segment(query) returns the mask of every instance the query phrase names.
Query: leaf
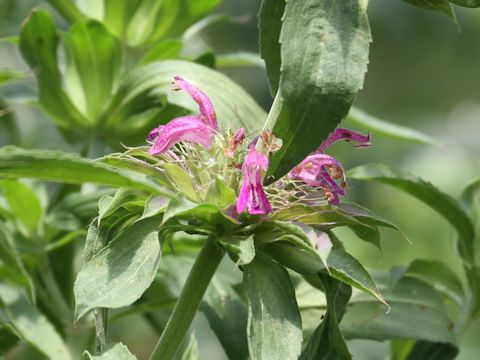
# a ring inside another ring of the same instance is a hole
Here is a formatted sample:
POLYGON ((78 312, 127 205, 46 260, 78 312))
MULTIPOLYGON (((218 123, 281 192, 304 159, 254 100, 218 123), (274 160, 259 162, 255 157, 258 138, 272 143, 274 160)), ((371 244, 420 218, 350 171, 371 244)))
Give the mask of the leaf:
POLYGON ((75 23, 68 32, 64 34, 63 40, 66 56, 66 80, 69 96, 75 103, 77 108, 89 119, 90 123, 95 123, 102 113, 105 106, 112 95, 119 75, 122 57, 122 51, 120 42, 108 32, 100 22, 86 19, 75 23))
POLYGON ((460 305, 463 303, 465 295, 462 283, 456 274, 445 264, 439 261, 433 260, 423 260, 417 259, 412 262, 406 270, 405 275, 419 279, 424 281, 435 287, 438 291, 446 294, 460 305))
POLYGON ((301 360, 344 359, 352 359, 339 327, 339 324, 347 308, 347 305, 352 293, 351 287, 333 279, 325 275, 319 275, 324 287, 327 301, 327 310, 321 323, 310 337, 299 359, 301 360))
POLYGON ((102 354, 93 356, 87 350, 84 354, 84 358, 91 360, 136 360, 136 357, 132 354, 130 352, 126 346, 122 343, 116 343, 109 346, 102 354))
POLYGON ((41 313, 25 298, 17 290, 0 283, 0 295, 1 303, 0 308, 4 309, 5 320, 7 324, 15 333, 49 358, 59 360, 71 360, 72 358, 68 351, 66 346, 61 338, 53 326, 43 314, 41 313))
POLYGON ((200 360, 200 358, 197 341, 194 335, 191 335, 190 340, 187 347, 182 355, 181 360, 200 360))
POLYGON ((42 150, 26 150, 11 146, 0 149, 0 176, 13 177, 26 177, 72 184, 81 184, 88 182, 100 184, 115 187, 129 187, 161 194, 167 194, 164 188, 155 183, 144 175, 130 171, 119 169, 109 165, 83 158, 75 154, 64 153, 60 151, 42 150))
POLYGON ((366 113, 358 108, 352 107, 346 119, 346 122, 370 131, 375 135, 379 135, 398 140, 436 146, 440 146, 439 142, 433 138, 417 130, 385 121, 366 113))
POLYGON ((439 190, 430 183, 412 175, 394 170, 384 165, 376 164, 371 164, 358 167, 351 170, 347 173, 348 177, 359 180, 364 180, 375 181, 390 185, 413 196, 427 205, 444 217, 456 230, 460 237, 458 244, 458 250, 460 255, 464 261, 470 264, 474 262, 474 246, 475 230, 472 222, 456 200, 439 190))
POLYGON ((4 270, 8 273, 8 278, 16 284, 25 288, 29 299, 33 303, 35 303, 35 293, 33 281, 26 270, 14 245, 12 240, 1 224, 0 225, 0 260, 5 266, 4 270))
POLYGON ((470 313, 471 318, 477 318, 480 314, 480 266, 476 265, 472 266, 465 266, 464 268, 469 286, 471 292, 473 296, 470 313))
POLYGON ((25 72, 13 69, 3 68, 4 69, 0 69, 0 85, 3 85, 7 83, 15 81, 20 80, 26 77, 26 73, 25 72))
POLYGON ((453 325, 446 314, 441 298, 434 288, 420 280, 405 277, 401 278, 391 289, 382 289, 383 294, 391 306, 390 311, 386 312, 384 307, 377 302, 372 301, 361 298, 351 300, 349 309, 345 315, 341 325, 342 332, 346 338, 360 338, 380 341, 392 339, 418 339, 436 342, 454 343, 453 325))
POLYGON ((66 129, 74 127, 77 132, 83 133, 88 125, 88 121, 78 110, 62 88, 62 80, 58 65, 57 55, 58 37, 53 20, 47 12, 42 10, 34 10, 23 24, 20 36, 20 48, 22 55, 36 75, 40 92, 39 97, 40 103, 42 107, 59 127, 66 129))
POLYGON ((280 36, 282 25, 282 18, 285 10, 286 0, 262 0, 259 15, 259 37, 261 57, 264 59, 271 92, 274 97, 277 92, 280 80, 281 58, 281 51, 280 36))
POLYGON ((171 59, 177 59, 180 55, 183 46, 183 42, 179 40, 172 39, 168 39, 160 42, 150 49, 147 53, 142 59, 140 63, 142 65, 148 64, 154 62, 171 59))
POLYGON ((406 360, 415 360, 419 359, 426 360, 452 360, 456 358, 460 350, 455 345, 448 343, 444 343, 424 341, 417 341, 414 345, 411 351, 410 351, 406 360))
POLYGON ((220 244, 224 246, 226 250, 234 256, 235 261, 237 265, 246 265, 250 263, 254 259, 255 255, 255 247, 254 243, 253 236, 246 237, 230 236, 231 237, 220 238, 219 240, 220 244))
POLYGON ((359 261, 342 249, 336 248, 331 251, 329 256, 327 259, 327 263, 330 269, 332 277, 375 297, 375 298, 388 307, 389 306, 379 291, 375 282, 367 270, 363 267, 359 261))
POLYGON ((90 310, 97 307, 110 308, 117 308, 130 305, 139 298, 150 285, 154 278, 159 264, 161 251, 158 236, 159 219, 151 218, 136 223, 110 242, 107 246, 98 252, 91 260, 87 262, 77 276, 74 287, 76 306, 75 312, 77 320, 90 310))
POLYGON ((193 201, 200 201, 200 197, 199 191, 196 187, 191 175, 186 172, 183 168, 178 165, 174 163, 165 163, 161 165, 167 172, 172 181, 179 190, 182 195, 193 201))
POLYGON ((73 23, 79 20, 84 16, 80 10, 76 6, 72 0, 47 0, 65 19, 71 23, 73 23))
POLYGON ((258 54, 249 52, 239 51, 240 52, 221 54, 216 55, 216 62, 217 68, 237 67, 252 66, 258 67, 264 69, 265 65, 264 61, 260 58, 258 54))
POLYGON ((234 190, 226 185, 221 179, 217 177, 210 187, 207 192, 206 198, 206 202, 213 204, 223 209, 229 206, 234 204, 236 200, 236 194, 234 190))
POLYGON ((35 192, 26 185, 20 182, 12 180, 4 180, 0 182, 0 186, 3 190, 3 194, 13 215, 29 230, 35 232, 40 222, 43 212, 42 206, 35 192))
POLYGON ((193 85, 199 88, 209 96, 215 108, 220 126, 226 129, 230 128, 235 129, 244 127, 249 134, 257 131, 266 118, 266 114, 252 98, 241 88, 225 76, 204 66, 180 60, 168 60, 154 63, 139 67, 127 76, 112 99, 106 113, 108 117, 106 121, 106 126, 115 128, 117 124, 124 123, 128 117, 137 114, 153 107, 158 107, 159 94, 167 95, 169 103, 189 110, 198 114, 198 106, 185 93, 172 91, 171 84, 175 75, 183 77, 193 85), (172 69, 176 70, 172 74, 172 69))
POLYGON ((281 149, 270 157, 270 162, 265 181, 270 183, 280 178, 318 147, 320 144, 348 113, 355 97, 362 85, 367 66, 369 46, 371 38, 366 11, 367 0, 346 0, 342 1, 328 0, 320 2, 316 0, 288 1, 285 10, 280 38, 281 48, 281 65, 280 88, 269 116, 269 122, 274 121, 273 134, 283 141, 281 149), (299 23, 303 25, 299 32, 299 23))
POLYGON ((453 9, 449 2, 451 0, 403 0, 405 2, 423 9, 438 11, 443 13, 450 17, 450 18, 456 22, 456 17, 453 9))
POLYGON ((264 359, 297 359, 301 351, 302 337, 302 325, 293 287, 288 274, 284 268, 269 260, 256 257, 254 261, 244 267, 244 288, 247 296, 248 316, 248 342, 249 352, 251 360, 264 359))
POLYGON ((480 0, 447 0, 459 6, 471 8, 479 8, 480 6, 480 0))

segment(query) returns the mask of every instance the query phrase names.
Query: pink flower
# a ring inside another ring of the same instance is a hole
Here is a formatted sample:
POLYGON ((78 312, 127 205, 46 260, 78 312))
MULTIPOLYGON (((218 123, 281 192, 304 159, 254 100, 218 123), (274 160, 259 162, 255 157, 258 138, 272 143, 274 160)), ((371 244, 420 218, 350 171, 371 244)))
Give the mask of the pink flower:
POLYGON ((316 152, 322 153, 330 146, 337 141, 342 140, 349 141, 353 141, 357 143, 354 147, 366 147, 371 145, 370 140, 370 134, 366 135, 361 134, 357 132, 347 129, 341 128, 337 128, 334 132, 330 134, 326 140, 320 145, 316 152))
POLYGON ((218 131, 218 126, 216 118, 216 114, 213 106, 210 100, 207 95, 197 88, 189 83, 179 76, 175 76, 174 89, 177 90, 182 90, 188 93, 193 100, 199 105, 200 111, 200 116, 201 120, 205 121, 209 126, 218 131))
POLYGON ((288 177, 291 179, 298 179, 313 187, 323 188, 329 203, 335 204, 339 204, 339 195, 346 196, 345 188, 346 184, 344 171, 339 161, 332 157, 323 153, 328 147, 337 141, 342 140, 357 142, 356 147, 364 147, 370 145, 370 134, 365 135, 346 129, 338 128, 323 142, 314 154, 308 156, 298 165, 289 172, 288 177), (340 178, 342 179, 341 186, 335 180, 340 178))
POLYGON ((251 214, 257 214, 264 215, 272 212, 271 206, 268 200, 262 185, 262 170, 266 170, 268 167, 268 159, 265 155, 258 152, 255 146, 258 139, 255 139, 249 146, 249 151, 245 158, 242 167, 243 181, 236 204, 236 209, 239 214, 247 211, 251 214))
POLYGON ((149 151, 150 154, 155 155, 163 153, 169 150, 172 146, 181 141, 187 141, 192 143, 204 145, 209 150, 213 142, 213 136, 218 128, 216 119, 216 115, 212 104, 208 97, 201 91, 178 76, 175 76, 175 83, 176 89, 181 89, 187 92, 200 107, 200 115, 194 116, 184 116, 173 119, 165 125, 161 125, 150 132, 146 140, 155 142, 149 151))
POLYGON ((204 145, 209 150, 212 146, 214 133, 215 131, 197 117, 193 116, 184 116, 173 119, 165 125, 162 125, 150 132, 148 140, 154 140, 153 146, 150 148, 149 152, 151 155, 155 155, 163 153, 167 151, 175 144, 180 141, 187 141, 193 143, 204 145))
POLYGON ((242 127, 231 137, 228 146, 225 148, 224 153, 227 158, 232 158, 234 157, 237 150, 238 146, 242 144, 245 139, 245 129, 242 127))

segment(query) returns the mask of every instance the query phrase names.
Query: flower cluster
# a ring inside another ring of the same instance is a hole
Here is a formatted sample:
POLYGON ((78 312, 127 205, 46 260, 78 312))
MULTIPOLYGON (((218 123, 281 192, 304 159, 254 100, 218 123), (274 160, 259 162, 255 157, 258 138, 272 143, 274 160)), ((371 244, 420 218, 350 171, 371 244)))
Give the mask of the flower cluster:
MULTIPOLYGON (((223 148, 222 154, 230 170, 238 172, 241 177, 241 184, 237 197, 235 209, 238 214, 247 213, 254 215, 264 215, 272 212, 272 205, 269 199, 269 187, 265 189, 262 183, 262 177, 268 166, 268 158, 266 153, 278 150, 275 142, 275 138, 270 131, 265 131, 249 143, 245 152, 243 145, 246 138, 245 131, 242 127, 233 135, 226 135, 221 133, 218 128, 216 113, 210 100, 206 94, 177 75, 174 82, 174 90, 184 90, 199 106, 200 114, 196 115, 178 117, 165 124, 158 127, 151 131, 147 140, 152 144, 148 152, 152 155, 173 153, 171 158, 176 158, 174 151, 174 145, 181 143, 188 143, 200 145, 209 151, 217 139, 223 148)), ((325 150, 335 142, 342 140, 355 142, 356 147, 370 146, 370 135, 365 135, 346 129, 338 128, 323 142, 315 152, 309 155, 288 173, 285 179, 273 185, 272 194, 281 186, 292 189, 293 193, 298 192, 301 184, 301 192, 306 195, 322 193, 322 198, 331 204, 338 204, 340 195, 345 197, 345 173, 341 164, 338 160, 329 155, 325 154, 325 150)), ((234 181, 234 185, 240 185, 234 181)))

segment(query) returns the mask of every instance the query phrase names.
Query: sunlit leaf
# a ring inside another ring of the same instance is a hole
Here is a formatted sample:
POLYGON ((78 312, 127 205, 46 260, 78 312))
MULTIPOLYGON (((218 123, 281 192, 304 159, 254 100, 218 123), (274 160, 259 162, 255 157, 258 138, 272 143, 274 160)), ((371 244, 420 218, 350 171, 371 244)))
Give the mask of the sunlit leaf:
POLYGON ((284 175, 310 153, 315 150, 328 135, 348 113, 356 95, 362 86, 368 62, 369 44, 371 40, 370 31, 366 12, 367 0, 328 0, 320 2, 316 0, 289 1, 286 6, 279 40, 272 39, 268 41, 281 41, 281 70, 279 91, 269 115, 269 122, 274 123, 272 133, 283 141, 281 149, 270 157, 269 168, 265 179, 268 184, 284 175), (298 24, 302 24, 301 31, 298 24))
POLYGON ((90 310, 97 307, 110 308, 117 308, 130 305, 139 298, 150 285, 155 276, 160 259, 161 250, 158 238, 159 219, 151 218, 136 223, 109 243, 106 247, 99 251, 91 260, 86 263, 78 275, 75 283, 74 290, 76 305, 76 319, 80 318, 90 310))
POLYGON ((124 344, 120 343, 115 343, 117 344, 110 345, 105 351, 98 355, 92 356, 87 350, 84 354, 84 358, 91 360, 136 360, 136 358, 128 349, 124 344))

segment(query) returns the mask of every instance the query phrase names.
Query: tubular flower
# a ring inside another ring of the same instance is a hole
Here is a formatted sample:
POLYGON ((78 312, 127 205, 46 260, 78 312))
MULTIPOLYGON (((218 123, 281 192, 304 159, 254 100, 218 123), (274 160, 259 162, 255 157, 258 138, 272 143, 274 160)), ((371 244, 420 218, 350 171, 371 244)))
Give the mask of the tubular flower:
POLYGON ((188 93, 193 100, 199 105, 200 111, 200 119, 204 121, 208 125, 214 129, 218 131, 218 127, 215 110, 210 100, 207 95, 197 88, 189 83, 179 76, 175 76, 174 89, 177 90, 182 90, 188 93))
POLYGON ((232 136, 227 147, 225 149, 224 153, 227 158, 232 158, 234 157, 238 147, 242 144, 245 139, 245 129, 242 127, 232 136))
POLYGON ((263 215, 273 212, 264 190, 262 183, 262 170, 266 170, 268 167, 268 158, 263 154, 257 151, 255 146, 258 139, 249 145, 249 149, 242 166, 243 181, 236 204, 236 209, 239 214, 247 211, 251 214, 256 214, 263 215))
POLYGON ((289 172, 288 177, 295 180, 300 180, 310 186, 324 189, 326 197, 331 204, 339 204, 339 195, 346 195, 345 189, 346 183, 345 174, 340 162, 334 158, 323 153, 328 147, 337 141, 342 140, 357 142, 356 147, 365 147, 370 145, 370 135, 365 135, 346 129, 338 128, 323 142, 314 154, 308 156, 297 166, 289 172), (341 186, 334 180, 342 178, 341 186))
POLYGON ((150 132, 148 139, 154 141, 153 145, 148 152, 152 155, 155 155, 163 153, 167 151, 175 144, 180 141, 187 141, 193 143, 204 145, 208 149, 212 148, 214 130, 195 116, 185 116, 176 118, 165 125, 162 125, 150 132))
POLYGON ((175 82, 176 89, 181 89, 187 92, 200 107, 200 115, 194 116, 184 116, 173 119, 165 125, 161 125, 150 132, 147 139, 149 141, 153 141, 153 145, 149 151, 150 155, 155 155, 163 153, 169 150, 172 146, 181 141, 187 141, 192 143, 204 145, 209 150, 213 142, 213 137, 217 129, 216 115, 212 104, 206 95, 198 89, 181 78, 176 75, 175 82))
POLYGON ((361 134, 351 130, 343 128, 337 128, 333 133, 329 135, 327 139, 320 145, 316 152, 322 153, 330 146, 337 141, 342 140, 349 141, 353 141, 357 143, 354 147, 366 147, 371 145, 370 140, 370 134, 366 135, 361 134))

